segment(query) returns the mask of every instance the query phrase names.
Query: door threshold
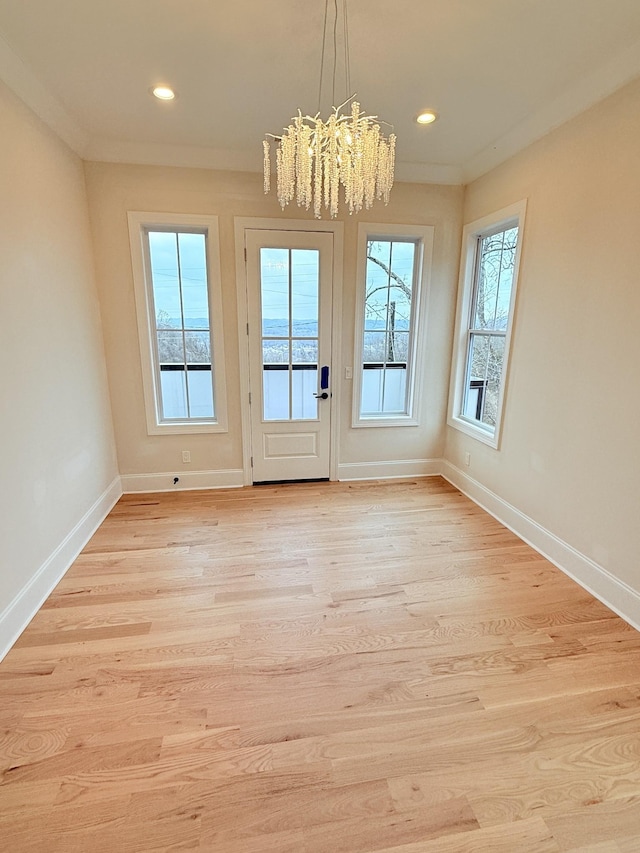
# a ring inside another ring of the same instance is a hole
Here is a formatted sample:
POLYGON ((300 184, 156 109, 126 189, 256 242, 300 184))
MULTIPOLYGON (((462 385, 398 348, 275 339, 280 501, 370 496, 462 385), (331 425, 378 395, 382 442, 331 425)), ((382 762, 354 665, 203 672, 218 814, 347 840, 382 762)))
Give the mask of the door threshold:
POLYGON ((308 478, 292 479, 274 480, 254 481, 251 485, 256 486, 282 485, 291 484, 309 483, 322 482, 330 482, 330 477, 323 477, 321 478, 308 478))

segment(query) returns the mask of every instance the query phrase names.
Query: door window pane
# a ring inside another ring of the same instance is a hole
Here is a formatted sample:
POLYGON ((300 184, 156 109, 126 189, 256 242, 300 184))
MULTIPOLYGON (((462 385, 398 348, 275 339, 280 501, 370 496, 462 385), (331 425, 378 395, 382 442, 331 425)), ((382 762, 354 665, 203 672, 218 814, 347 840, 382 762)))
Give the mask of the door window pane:
POLYGON ((289 420, 289 413, 290 372, 288 368, 282 369, 269 369, 266 365, 263 369, 263 417, 264 421, 277 420, 289 420))
POLYGON ((318 399, 314 396, 318 387, 318 374, 317 367, 308 368, 298 364, 292 371, 292 419, 297 420, 318 419, 318 399))
POLYGON ((317 337, 318 333, 319 303, 319 250, 291 250, 291 267, 292 335, 297 336, 317 337))
POLYGON ((316 338, 313 340, 292 340, 292 362, 295 364, 317 364, 318 358, 318 342, 316 338))
POLYGON ((279 249, 261 248, 260 254, 261 305, 262 309, 262 336, 288 336, 290 332, 290 301, 289 282, 290 264, 289 249, 279 249))

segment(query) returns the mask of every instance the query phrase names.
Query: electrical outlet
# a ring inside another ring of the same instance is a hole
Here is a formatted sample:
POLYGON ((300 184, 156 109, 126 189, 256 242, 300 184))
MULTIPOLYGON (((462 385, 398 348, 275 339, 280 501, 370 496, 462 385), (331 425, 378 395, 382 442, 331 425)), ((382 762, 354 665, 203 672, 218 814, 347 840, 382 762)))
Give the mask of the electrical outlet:
POLYGON ((470 452, 465 452, 465 464, 467 467, 470 466, 471 460, 471 456, 470 452))
POLYGON ((190 463, 191 461, 190 451, 186 450, 182 450, 182 462, 185 463, 190 463))

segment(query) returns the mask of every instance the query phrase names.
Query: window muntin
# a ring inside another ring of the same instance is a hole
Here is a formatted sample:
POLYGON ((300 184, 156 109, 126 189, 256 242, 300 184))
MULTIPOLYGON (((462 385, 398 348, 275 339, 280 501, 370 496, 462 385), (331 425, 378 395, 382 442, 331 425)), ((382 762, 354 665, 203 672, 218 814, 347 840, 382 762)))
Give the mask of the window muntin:
POLYGON ((216 217, 195 215, 129 212, 128 217, 147 429, 149 435, 226 432, 226 396, 218 224, 216 217))
POLYGON ((455 347, 449 424, 494 447, 499 443, 506 374, 517 281, 521 240, 526 204, 522 202, 466 226, 464 232, 457 323, 457 343, 455 347))

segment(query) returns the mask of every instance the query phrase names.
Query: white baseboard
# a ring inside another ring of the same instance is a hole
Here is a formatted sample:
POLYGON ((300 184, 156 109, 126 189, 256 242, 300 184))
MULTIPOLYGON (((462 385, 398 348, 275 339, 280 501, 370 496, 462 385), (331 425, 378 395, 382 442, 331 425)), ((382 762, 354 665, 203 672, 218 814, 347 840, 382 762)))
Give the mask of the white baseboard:
POLYGON ((441 475, 464 494, 494 517, 556 566, 636 629, 640 631, 640 593, 613 575, 604 568, 580 552, 443 458, 440 470, 441 475))
POLYGON ((122 489, 125 494, 138 493, 227 488, 238 488, 244 486, 244 475, 242 469, 226 469, 224 470, 186 471, 177 471, 164 473, 121 475, 122 489), (173 484, 176 477, 178 478, 178 483, 173 484))
POLYGON ((338 465, 338 481, 356 480, 391 479, 436 476, 441 472, 441 459, 419 459, 417 460, 409 460, 374 462, 358 463, 344 463, 338 465))
POLYGON ((120 477, 116 477, 35 573, 27 583, 0 614, 0 661, 5 656, 74 561, 120 497, 122 493, 120 477))

